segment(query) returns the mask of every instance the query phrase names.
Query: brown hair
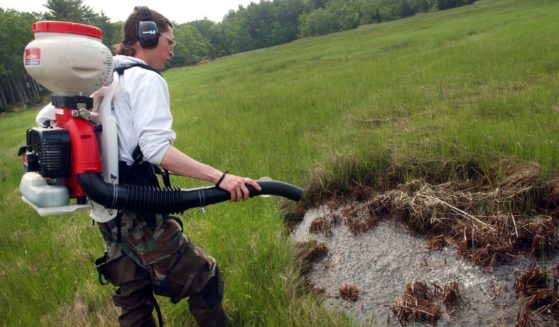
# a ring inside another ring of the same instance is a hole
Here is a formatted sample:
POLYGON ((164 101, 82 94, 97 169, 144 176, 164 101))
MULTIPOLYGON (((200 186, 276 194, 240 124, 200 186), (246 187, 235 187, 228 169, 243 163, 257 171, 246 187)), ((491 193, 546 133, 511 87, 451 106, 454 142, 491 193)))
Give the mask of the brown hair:
MULTIPOLYGON (((116 54, 120 55, 135 56, 135 49, 131 46, 138 41, 138 27, 141 20, 141 11, 137 6, 127 19, 122 26, 121 33, 122 42, 113 46, 113 48, 116 54)), ((172 23, 164 16, 153 10, 146 8, 150 13, 160 32, 165 32, 171 27, 173 27, 172 23)))

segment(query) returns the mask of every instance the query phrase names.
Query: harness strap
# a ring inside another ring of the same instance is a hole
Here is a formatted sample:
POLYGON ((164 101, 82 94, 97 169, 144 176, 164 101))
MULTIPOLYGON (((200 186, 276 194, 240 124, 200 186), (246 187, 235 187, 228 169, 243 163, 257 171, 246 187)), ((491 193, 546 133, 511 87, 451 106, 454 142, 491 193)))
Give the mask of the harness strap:
POLYGON ((152 71, 160 75, 162 74, 159 71, 148 65, 143 64, 139 63, 127 63, 129 64, 125 64, 114 69, 114 71, 118 73, 121 77, 123 75, 125 70, 135 67, 139 67, 144 69, 152 71))
POLYGON ((163 318, 160 307, 153 293, 152 294, 152 298, 153 304, 157 314, 158 319, 158 323, 159 327, 163 327, 163 318))
MULTIPOLYGON (((162 177, 163 183, 165 187, 169 188, 171 187, 170 178, 170 174, 168 170, 166 169, 161 170, 161 168, 155 165, 151 165, 152 168, 155 173, 161 175, 162 177)), ((132 156, 134 160, 134 165, 138 165, 143 163, 143 154, 139 146, 140 145, 137 145, 133 152, 132 156)))
POLYGON ((119 212, 117 215, 116 220, 117 218, 116 224, 117 222, 117 243, 122 243, 122 234, 121 227, 122 221, 121 216, 122 218, 122 212, 119 212))

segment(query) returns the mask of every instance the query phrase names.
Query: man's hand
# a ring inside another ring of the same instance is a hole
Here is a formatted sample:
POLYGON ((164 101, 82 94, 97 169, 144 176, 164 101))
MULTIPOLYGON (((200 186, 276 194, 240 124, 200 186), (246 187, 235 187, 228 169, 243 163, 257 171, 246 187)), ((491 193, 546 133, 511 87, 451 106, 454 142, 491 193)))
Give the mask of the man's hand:
POLYGON ((249 191, 247 185, 253 186, 256 190, 261 191, 260 185, 255 181, 247 177, 242 177, 234 175, 226 174, 221 182, 218 187, 230 193, 232 202, 240 201, 249 199, 249 191))

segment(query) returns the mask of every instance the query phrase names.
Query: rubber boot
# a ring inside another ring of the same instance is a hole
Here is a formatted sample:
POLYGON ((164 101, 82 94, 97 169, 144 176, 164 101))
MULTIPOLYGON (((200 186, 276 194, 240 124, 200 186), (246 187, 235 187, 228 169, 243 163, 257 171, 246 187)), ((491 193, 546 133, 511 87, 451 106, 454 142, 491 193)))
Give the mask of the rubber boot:
POLYGON ((201 292, 190 296, 189 301, 189 309, 201 327, 213 327, 230 326, 230 319, 226 314, 222 306, 223 292, 223 282, 218 267, 216 266, 215 276, 209 280, 201 292))
POLYGON ((136 280, 120 286, 113 296, 113 300, 116 306, 121 307, 121 313, 118 318, 120 326, 141 327, 155 327, 155 321, 152 314, 154 307, 152 291, 151 285, 145 280, 136 280))
POLYGON ((226 314, 223 308, 221 302, 216 308, 211 308, 206 305, 197 299, 197 296, 194 296, 189 299, 189 307, 192 314, 198 323, 202 327, 219 327, 230 326, 230 318, 226 314))

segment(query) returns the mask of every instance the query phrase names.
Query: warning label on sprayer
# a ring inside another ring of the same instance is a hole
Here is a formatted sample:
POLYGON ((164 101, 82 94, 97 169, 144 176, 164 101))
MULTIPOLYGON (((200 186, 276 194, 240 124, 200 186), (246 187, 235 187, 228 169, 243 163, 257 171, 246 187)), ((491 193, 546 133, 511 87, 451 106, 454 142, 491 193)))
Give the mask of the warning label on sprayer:
POLYGON ((40 48, 28 48, 30 49, 25 49, 24 56, 24 65, 40 65, 41 59, 41 53, 40 48))

